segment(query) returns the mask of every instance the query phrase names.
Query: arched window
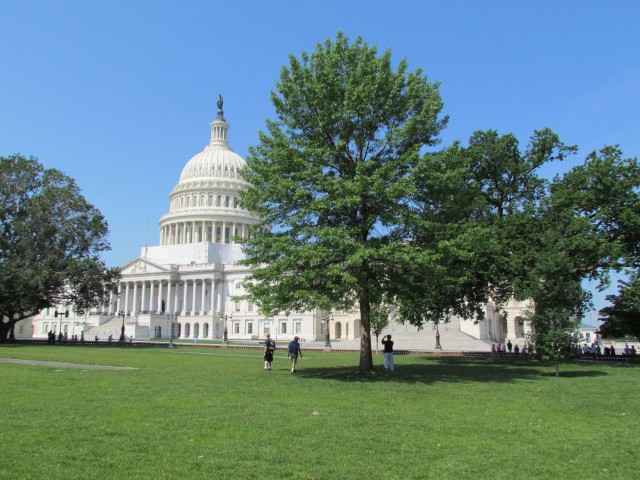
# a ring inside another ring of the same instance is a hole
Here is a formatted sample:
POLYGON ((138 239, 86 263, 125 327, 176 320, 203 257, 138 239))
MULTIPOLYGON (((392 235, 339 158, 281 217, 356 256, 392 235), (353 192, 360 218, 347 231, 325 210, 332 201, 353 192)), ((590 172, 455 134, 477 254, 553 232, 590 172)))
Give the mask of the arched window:
POLYGON ((225 198, 225 207, 229 207, 230 205, 230 198, 231 197, 227 196, 225 198))

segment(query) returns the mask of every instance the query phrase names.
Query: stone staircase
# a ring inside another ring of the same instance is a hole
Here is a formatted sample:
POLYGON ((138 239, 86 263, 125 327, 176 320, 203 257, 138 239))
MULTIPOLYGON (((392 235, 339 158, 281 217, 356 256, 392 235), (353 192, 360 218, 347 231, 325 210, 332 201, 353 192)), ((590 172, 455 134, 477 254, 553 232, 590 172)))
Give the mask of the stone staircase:
MULTIPOLYGON (((85 340, 89 341, 93 341, 97 335, 99 341, 107 341, 110 334, 115 342, 120 338, 122 325, 122 318, 114 316, 112 319, 100 325, 89 328, 84 333, 85 340)), ((130 339, 125 328, 126 340, 130 339)))

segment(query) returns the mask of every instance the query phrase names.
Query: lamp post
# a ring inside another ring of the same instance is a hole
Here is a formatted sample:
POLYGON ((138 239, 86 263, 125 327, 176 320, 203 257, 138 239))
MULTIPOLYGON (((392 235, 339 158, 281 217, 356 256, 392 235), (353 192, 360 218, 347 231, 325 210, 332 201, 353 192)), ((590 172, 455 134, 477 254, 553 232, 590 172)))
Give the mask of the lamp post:
POLYGON ((124 343, 125 341, 125 319, 126 315, 124 311, 122 311, 121 313, 120 311, 119 317, 121 314, 122 318, 122 322, 121 333, 119 340, 120 343, 124 343))
POLYGON ((169 348, 174 348, 173 341, 173 333, 174 317, 174 313, 172 312, 168 315, 169 323, 169 329, 170 339, 169 348))
POLYGON ((323 321, 325 328, 325 347, 331 348, 330 337, 330 321, 329 317, 324 317, 323 321))
POLYGON ((440 324, 436 323, 436 342, 435 349, 437 349, 441 350, 440 337, 438 325, 440 324))
POLYGON ((225 313, 224 318, 224 324, 223 339, 223 343, 226 345, 228 345, 228 338, 227 321, 228 317, 225 313))
MULTIPOLYGON (((59 329, 58 338, 61 339, 62 337, 62 317, 68 318, 69 316, 69 310, 64 311, 59 313, 56 309, 53 316, 58 317, 60 318, 59 323, 59 329)), ((13 329, 11 335, 12 335, 11 339, 13 340, 13 329)))

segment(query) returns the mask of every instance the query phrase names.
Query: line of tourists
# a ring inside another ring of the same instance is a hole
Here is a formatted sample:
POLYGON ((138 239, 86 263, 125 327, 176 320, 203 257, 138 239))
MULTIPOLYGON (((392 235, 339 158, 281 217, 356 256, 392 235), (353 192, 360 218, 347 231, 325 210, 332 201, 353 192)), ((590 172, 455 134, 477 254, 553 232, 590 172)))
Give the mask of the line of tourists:
POLYGON ((56 342, 61 343, 73 343, 84 342, 84 333, 82 333, 80 338, 76 335, 69 337, 67 332, 64 333, 60 332, 56 337, 56 333, 50 330, 47 335, 47 343, 53 346, 56 342))
POLYGON ((509 339, 506 344, 492 344, 491 349, 491 353, 497 353, 530 354, 534 352, 533 346, 525 342, 522 348, 517 344, 513 345, 509 339))
MULTIPOLYGON (((613 344, 609 345, 605 345, 603 349, 597 342, 593 342, 590 346, 586 342, 581 346, 577 345, 575 353, 580 356, 606 356, 604 357, 615 356, 618 354, 613 344)), ((621 350, 621 355, 627 357, 636 357, 637 351, 634 345, 629 346, 627 342, 621 350)))

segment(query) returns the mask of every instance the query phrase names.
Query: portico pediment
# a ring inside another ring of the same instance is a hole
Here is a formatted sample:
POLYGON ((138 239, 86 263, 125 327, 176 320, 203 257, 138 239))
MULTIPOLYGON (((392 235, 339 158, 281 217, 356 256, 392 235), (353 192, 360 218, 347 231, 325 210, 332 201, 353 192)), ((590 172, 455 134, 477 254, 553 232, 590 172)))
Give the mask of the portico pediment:
POLYGON ((137 258, 122 266, 120 270, 122 275, 139 274, 145 274, 162 273, 170 271, 162 266, 143 258, 137 258))

